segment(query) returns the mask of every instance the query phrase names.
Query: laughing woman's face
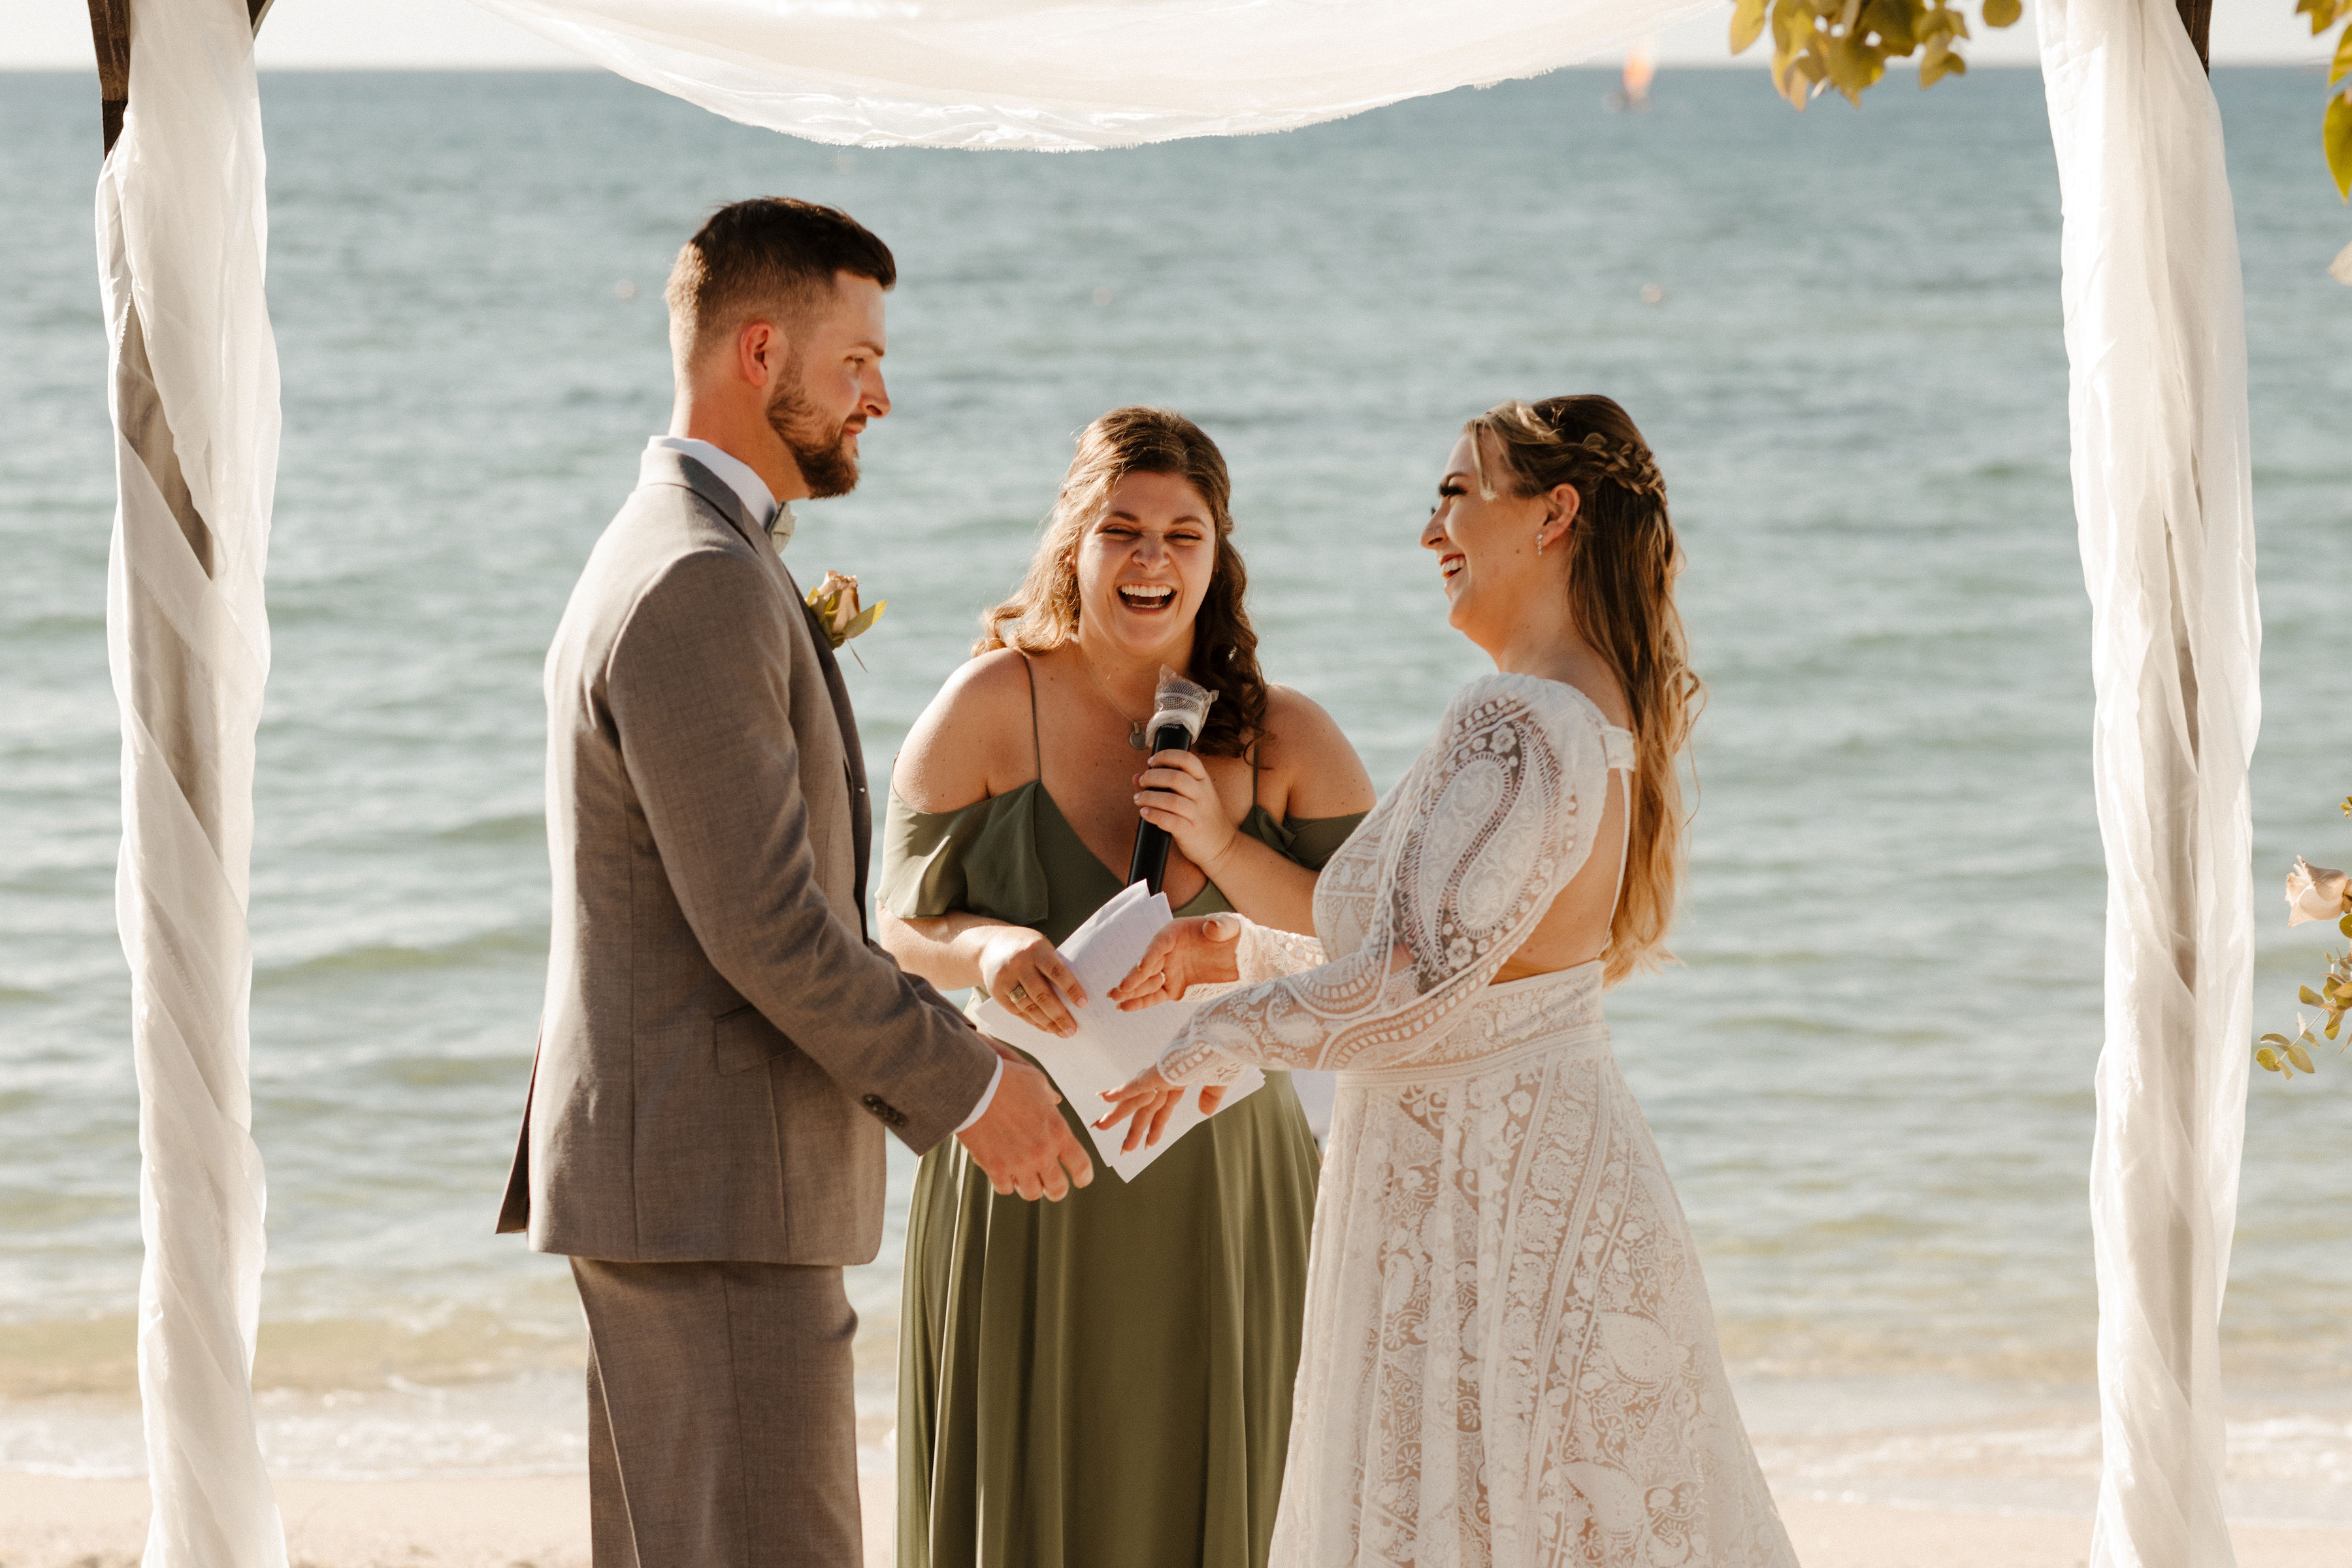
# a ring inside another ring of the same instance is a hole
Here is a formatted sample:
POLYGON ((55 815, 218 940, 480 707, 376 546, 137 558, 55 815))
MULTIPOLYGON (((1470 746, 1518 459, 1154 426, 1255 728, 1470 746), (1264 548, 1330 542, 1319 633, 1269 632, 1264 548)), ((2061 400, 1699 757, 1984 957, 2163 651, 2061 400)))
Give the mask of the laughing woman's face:
POLYGON ((1104 515, 1089 527, 1079 546, 1076 567, 1083 627, 1133 658, 1155 658, 1180 669, 1188 668, 1191 631, 1214 572, 1215 531, 1209 505, 1186 478, 1173 473, 1132 473, 1124 478, 1112 492, 1104 515))
MULTIPOLYGON (((1435 556, 1437 570, 1449 607, 1449 625, 1491 652, 1507 643, 1534 595, 1558 593, 1559 556, 1545 563, 1535 547, 1539 534, 1555 545, 1564 531, 1564 521, 1546 498, 1481 493, 1478 477, 1479 454, 1465 433, 1448 457, 1433 510, 1422 531, 1421 543, 1435 556)), ((1505 458, 1490 437, 1483 453, 1488 476, 1505 473, 1505 458)), ((1574 493, 1562 486, 1559 492, 1572 504, 1574 493)))

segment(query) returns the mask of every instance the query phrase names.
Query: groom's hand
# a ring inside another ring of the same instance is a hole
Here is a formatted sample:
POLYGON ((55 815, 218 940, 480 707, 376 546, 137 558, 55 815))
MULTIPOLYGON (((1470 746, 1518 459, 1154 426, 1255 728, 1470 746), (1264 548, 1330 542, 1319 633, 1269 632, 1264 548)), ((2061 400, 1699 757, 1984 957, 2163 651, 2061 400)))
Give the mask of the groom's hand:
POLYGON ((1000 1195, 1016 1193, 1025 1200, 1063 1198, 1075 1186, 1087 1186, 1093 1178, 1093 1167, 1057 1109, 1061 1100, 1047 1076, 1030 1064, 1007 1058, 996 1095, 982 1120, 957 1135, 1000 1195))

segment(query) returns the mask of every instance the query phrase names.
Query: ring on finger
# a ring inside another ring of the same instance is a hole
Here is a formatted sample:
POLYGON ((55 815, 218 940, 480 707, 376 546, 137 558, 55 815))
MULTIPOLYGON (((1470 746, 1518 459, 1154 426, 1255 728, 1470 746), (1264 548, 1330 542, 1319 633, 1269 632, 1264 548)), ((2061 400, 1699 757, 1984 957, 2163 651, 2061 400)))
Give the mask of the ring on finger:
POLYGON ((1009 991, 1009 1000, 1016 1005, 1025 1005, 1030 999, 1024 984, 1016 982, 1009 991))

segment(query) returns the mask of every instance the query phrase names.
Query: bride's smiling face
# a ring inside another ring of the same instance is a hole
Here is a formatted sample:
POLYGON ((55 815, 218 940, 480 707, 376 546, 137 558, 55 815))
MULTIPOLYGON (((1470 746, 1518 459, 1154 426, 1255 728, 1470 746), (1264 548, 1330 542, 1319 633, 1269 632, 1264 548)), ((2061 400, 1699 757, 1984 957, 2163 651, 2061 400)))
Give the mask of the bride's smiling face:
POLYGON ((1421 535, 1421 544, 1433 553, 1449 605, 1449 624, 1482 647, 1493 647, 1507 638, 1532 595, 1553 590, 1559 544, 1568 523, 1555 497, 1508 495, 1507 460, 1491 437, 1484 452, 1486 472, 1497 488, 1495 496, 1481 495, 1473 437, 1465 432, 1453 447, 1438 487, 1438 500, 1421 535), (1537 552, 1538 535, 1545 541, 1547 555, 1537 552))
POLYGON ((1173 645, 1188 637, 1212 580, 1215 559, 1215 533, 1209 505, 1188 479, 1180 474, 1141 472, 1127 474, 1111 492, 1104 514, 1087 528, 1079 543, 1075 564, 1083 627, 1135 658, 1159 658, 1183 668, 1187 660, 1167 657, 1173 645))

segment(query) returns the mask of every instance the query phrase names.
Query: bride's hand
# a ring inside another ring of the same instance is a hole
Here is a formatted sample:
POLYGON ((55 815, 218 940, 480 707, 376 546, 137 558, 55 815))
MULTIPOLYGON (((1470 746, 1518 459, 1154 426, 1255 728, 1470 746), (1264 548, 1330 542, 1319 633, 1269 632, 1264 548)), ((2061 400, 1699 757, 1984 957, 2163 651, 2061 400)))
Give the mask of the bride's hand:
POLYGON ((1138 811, 1142 819, 1169 832, 1178 850, 1205 872, 1229 851, 1237 837, 1237 827, 1226 818, 1223 805, 1201 759, 1190 751, 1171 751, 1154 753, 1147 762, 1147 771, 1136 776, 1138 811))
POLYGON ((1116 1090, 1105 1091, 1102 1097, 1112 1107, 1093 1124, 1098 1130, 1108 1131, 1123 1119, 1129 1123, 1121 1152, 1131 1152, 1139 1144, 1156 1144, 1168 1119, 1181 1100, 1183 1089, 1168 1084, 1154 1067, 1116 1090))
POLYGON ((1222 914, 1175 920, 1160 929, 1133 969, 1108 994, 1122 1011, 1133 1011, 1181 998, 1192 984, 1225 983, 1238 979, 1236 948, 1244 926, 1238 915, 1222 914))
MULTIPOLYGON (((1099 1130, 1109 1130, 1123 1119, 1130 1124, 1121 1152, 1131 1152, 1139 1144, 1156 1145, 1168 1121, 1183 1098, 1184 1088, 1168 1084, 1155 1067, 1117 1090, 1104 1092, 1103 1097, 1113 1108, 1093 1124, 1099 1130)), ((1212 1116, 1228 1091, 1226 1086, 1212 1085, 1200 1089, 1197 1101, 1202 1117, 1212 1116)))
POLYGON ((990 997, 1032 1026, 1066 1038, 1076 1031, 1070 1009, 1086 1005, 1086 992, 1054 946, 1036 931, 1012 926, 989 927, 982 942, 979 965, 982 982, 990 997))

